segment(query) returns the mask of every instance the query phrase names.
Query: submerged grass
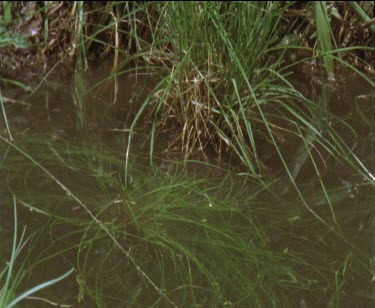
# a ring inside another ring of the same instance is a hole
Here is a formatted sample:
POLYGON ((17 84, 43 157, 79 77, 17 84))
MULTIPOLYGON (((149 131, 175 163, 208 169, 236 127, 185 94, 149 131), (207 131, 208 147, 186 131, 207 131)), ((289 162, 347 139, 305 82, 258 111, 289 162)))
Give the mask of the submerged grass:
POLYGON ((320 239, 304 235, 298 230, 308 226, 316 230, 317 226, 311 218, 304 219, 308 214, 297 207, 295 212, 281 211, 281 201, 247 178, 237 178, 230 175, 210 180, 193 178, 177 172, 171 173, 155 169, 151 171, 139 164, 130 164, 131 181, 125 186, 122 173, 123 160, 115 155, 104 150, 78 146, 61 142, 26 138, 17 140, 18 147, 30 157, 11 147, 1 168, 6 177, 9 191, 18 195, 22 205, 33 210, 35 217, 43 223, 47 218, 51 222, 46 225, 49 243, 41 254, 47 257, 50 247, 76 268, 79 293, 76 298, 77 302, 94 303, 98 305, 164 305, 172 303, 177 306, 201 305, 206 306, 224 305, 235 306, 286 306, 295 305, 301 301, 312 302, 312 298, 319 298, 318 303, 327 303, 332 293, 338 296, 336 302, 346 295, 344 289, 349 277, 360 275, 369 276, 369 269, 364 266, 365 259, 356 248, 341 246, 346 259, 332 264, 333 255, 325 249, 323 253, 328 255, 322 261, 320 249, 339 238, 333 233, 328 233, 320 239), (46 177, 46 170, 57 178, 46 177), (40 162, 45 170, 41 170, 36 162, 40 162), (51 196, 45 197, 46 191, 51 192, 51 196), (83 203, 88 209, 81 209, 83 203))

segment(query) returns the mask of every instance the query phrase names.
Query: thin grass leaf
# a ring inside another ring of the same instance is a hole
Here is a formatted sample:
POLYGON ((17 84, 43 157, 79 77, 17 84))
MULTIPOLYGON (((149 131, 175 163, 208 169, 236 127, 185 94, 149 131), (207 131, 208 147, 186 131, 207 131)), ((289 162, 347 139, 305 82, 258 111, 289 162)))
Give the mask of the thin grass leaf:
POLYGON ((325 65, 329 78, 334 80, 334 65, 332 56, 326 53, 332 52, 331 36, 331 32, 328 14, 327 13, 327 7, 325 1, 315 1, 314 4, 314 15, 316 24, 317 32, 317 38, 321 49, 323 53, 323 58, 325 65))
POLYGON ((6 306, 6 308, 10 308, 14 306, 21 301, 26 298, 30 295, 40 290, 50 286, 64 279, 70 275, 74 270, 74 268, 73 268, 64 274, 56 278, 43 283, 38 285, 27 291, 23 293, 6 306))
POLYGON ((2 98, 1 89, 0 92, 0 101, 3 117, 6 127, 7 131, 8 134, 11 142, 13 142, 13 139, 8 122, 5 109, 3 101, 3 96, 2 98))

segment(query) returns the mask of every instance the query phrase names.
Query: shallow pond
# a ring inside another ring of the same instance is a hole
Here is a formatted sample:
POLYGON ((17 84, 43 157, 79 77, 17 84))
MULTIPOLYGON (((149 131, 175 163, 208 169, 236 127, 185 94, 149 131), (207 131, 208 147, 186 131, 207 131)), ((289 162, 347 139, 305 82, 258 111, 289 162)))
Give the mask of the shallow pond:
MULTIPOLYGON (((153 167, 149 166, 147 149, 143 146, 148 136, 146 131, 136 130, 131 145, 129 165, 125 166, 130 124, 156 80, 141 74, 130 74, 107 80, 108 68, 98 67, 84 76, 76 76, 70 81, 61 80, 55 72, 32 94, 9 89, 2 90, 7 122, 15 143, 11 144, 5 120, 1 121, 0 233, 2 270, 10 256, 13 237, 13 193, 17 199, 18 238, 27 224, 26 237, 31 236, 16 260, 15 272, 25 270, 25 275, 17 288, 17 293, 59 276, 71 269, 76 269, 70 276, 23 301, 22 307, 48 307, 47 301, 73 307, 181 306, 186 307, 233 306, 237 307, 262 306, 280 306, 311 307, 325 306, 372 307, 375 299, 374 278, 375 259, 374 220, 374 187, 368 180, 349 167, 339 163, 316 146, 317 166, 312 163, 308 154, 301 152, 301 142, 297 140, 286 143, 282 150, 302 193, 303 199, 282 175, 282 164, 273 154, 267 162, 273 184, 266 188, 238 171, 228 172, 207 163, 191 162, 186 165, 179 163, 180 156, 175 153, 163 153, 164 142, 160 142, 153 167)), ((302 92, 324 103, 325 116, 337 115, 328 122, 338 130, 342 139, 369 171, 369 177, 374 176, 374 90, 358 77, 349 75, 333 83, 325 84, 311 78, 304 80, 302 74, 296 73, 295 86, 302 92)))

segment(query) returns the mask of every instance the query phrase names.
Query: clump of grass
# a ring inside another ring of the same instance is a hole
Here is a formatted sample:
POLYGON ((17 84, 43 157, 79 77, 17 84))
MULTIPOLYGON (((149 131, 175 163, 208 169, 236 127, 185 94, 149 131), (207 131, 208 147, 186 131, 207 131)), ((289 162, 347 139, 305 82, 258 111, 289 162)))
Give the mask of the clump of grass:
POLYGON ((278 160, 284 160, 281 148, 289 145, 288 141, 297 135, 303 141, 310 132, 314 132, 314 140, 310 143, 321 143, 329 151, 342 146, 336 137, 330 144, 322 132, 322 127, 332 130, 320 115, 325 110, 322 102, 308 100, 288 82, 284 64, 284 53, 276 50, 285 50, 294 46, 283 46, 279 39, 283 10, 279 3, 190 3, 158 4, 159 26, 155 28, 153 46, 160 46, 159 53, 155 53, 155 61, 160 55, 160 51, 164 51, 165 66, 161 74, 166 76, 158 85, 151 96, 145 101, 133 123, 132 130, 139 124, 140 114, 146 114, 152 122, 150 130, 150 156, 152 157, 158 135, 166 130, 170 132, 173 126, 177 133, 169 138, 168 149, 179 147, 186 157, 194 156, 198 151, 227 160, 230 154, 238 158, 252 176, 267 176, 266 163, 270 158, 270 147, 278 160))
MULTIPOLYGON (((276 76, 272 74, 272 69, 278 65, 277 61, 272 62, 264 56, 274 41, 276 34, 275 30, 281 18, 278 4, 210 3, 188 3, 159 5, 160 26, 163 25, 163 31, 155 28, 154 45, 158 45, 158 40, 165 42, 164 48, 169 50, 169 64, 165 67, 167 75, 155 90, 153 98, 145 102, 151 112, 150 117, 154 122, 151 133, 151 156, 156 133, 162 131, 172 125, 177 127, 180 133, 175 136, 167 146, 171 147, 180 145, 186 158, 198 150, 204 152, 211 148, 220 156, 224 156, 225 149, 230 148, 249 169, 253 175, 264 170, 255 139, 261 130, 262 124, 252 93, 254 87, 260 101, 267 96, 267 100, 259 104, 263 106, 277 96, 267 92, 276 76), (192 29, 202 29, 199 32, 192 29)), ((133 124, 137 123, 137 117, 133 124)))

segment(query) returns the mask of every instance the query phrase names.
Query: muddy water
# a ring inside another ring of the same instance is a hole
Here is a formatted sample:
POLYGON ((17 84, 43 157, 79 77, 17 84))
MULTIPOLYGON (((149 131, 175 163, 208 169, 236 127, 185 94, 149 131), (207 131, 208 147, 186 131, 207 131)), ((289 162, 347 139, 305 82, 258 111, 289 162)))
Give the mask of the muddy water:
MULTIPOLYGON (((105 79, 109 70, 105 67, 98 67, 84 76, 76 76, 71 80, 60 80, 56 75, 49 79, 34 93, 23 93, 8 89, 2 90, 2 96, 12 99, 5 102, 7 118, 14 139, 40 138, 53 140, 69 148, 70 143, 83 143, 114 150, 122 160, 125 156, 130 124, 142 102, 155 84, 156 80, 143 75, 127 74, 116 79, 105 79)), ((329 157, 324 157, 321 168, 322 176, 335 211, 334 218, 322 191, 313 165, 306 160, 298 170, 297 180, 304 189, 306 199, 317 215, 328 218, 328 223, 334 227, 334 219, 338 221, 346 240, 341 241, 320 226, 316 218, 306 210, 296 194, 291 190, 279 189, 278 193, 285 199, 287 223, 274 231, 269 222, 269 243, 274 251, 293 250, 310 254, 308 262, 318 265, 323 254, 329 262, 349 258, 352 243, 368 259, 367 270, 374 272, 375 249, 374 190, 365 179, 329 157)), ((79 243, 84 236, 78 228, 80 221, 88 222, 87 216, 77 203, 68 198, 59 186, 41 171, 34 173, 33 164, 25 165, 20 162, 17 168, 26 174, 33 173, 32 179, 24 178, 18 183, 6 176, 7 167, 2 160, 1 170, 1 188, 0 215, 1 261, 9 259, 13 228, 13 211, 10 192, 19 192, 32 189, 31 200, 47 204, 44 210, 58 217, 71 217, 71 221, 62 219, 58 222, 53 222, 53 218, 38 211, 27 203, 18 202, 19 225, 28 225, 30 230, 38 230, 39 241, 35 240, 30 254, 39 261, 34 267, 30 285, 56 277, 73 266, 78 257, 70 243, 79 243), (38 200, 42 194, 47 200, 38 200), (44 191, 45 187, 50 187, 51 191, 44 191)), ((344 125, 337 119, 332 118, 331 124, 338 129, 346 143, 374 175, 374 151, 375 133, 373 129, 375 97, 373 89, 358 77, 348 74, 334 83, 324 84, 317 79, 303 80, 302 74, 295 82, 296 87, 309 96, 309 91, 314 91, 313 99, 325 97, 325 108, 347 122, 352 128, 344 125)), ((53 153, 62 166, 55 166, 46 158, 41 160, 62 183, 67 184, 81 197, 88 198, 92 191, 101 189, 94 180, 84 175, 71 177, 74 172, 69 162, 69 155, 74 156, 73 150, 66 155, 59 154, 61 147, 51 141, 44 149, 53 153)), ((91 292, 92 281, 86 281, 78 274, 45 291, 43 297, 56 299, 60 302, 85 307, 95 306, 93 298, 87 295, 91 292)), ((371 274, 361 279, 345 280, 345 297, 349 306, 373 306, 375 297, 374 283, 370 282, 371 274)), ((98 239, 99 245, 94 245, 90 262, 79 264, 83 267, 101 267, 100 258, 110 259, 114 267, 122 257, 117 253, 109 254, 115 248, 102 239, 106 236, 99 232, 93 232, 89 235, 98 239)), ((110 164, 88 153, 83 160, 92 160, 97 176, 104 176, 109 169, 114 176, 121 176, 110 164)), ((140 149, 146 137, 141 131, 137 131, 132 145, 134 153, 141 157, 147 157, 147 149, 143 153, 140 149)), ((126 219, 126 215, 110 205, 103 215, 109 220, 126 219)), ((301 294, 298 298, 300 307, 308 307, 320 302, 301 294)), ((120 296, 116 291, 110 296, 97 298, 122 307, 121 301, 115 299, 120 296)), ((44 307, 42 302, 25 301, 25 307, 44 307)), ((291 154, 287 161, 292 170, 299 162, 291 154)), ((277 174, 281 167, 276 161, 270 161, 271 169, 277 174)), ((1 156, 6 157, 10 149, 1 141, 1 156)), ((91 199, 90 206, 101 203, 100 197, 95 196, 91 199)), ((293 148, 289 147, 286 152, 295 153, 300 145, 297 141, 293 148)), ((174 171, 168 165, 161 165, 166 173, 174 171)), ((24 149, 31 151, 34 141, 30 141, 24 149)), ((5 124, 2 120, 1 133, 6 136, 5 124)), ((279 211, 278 205, 269 203, 269 207, 279 211)))

